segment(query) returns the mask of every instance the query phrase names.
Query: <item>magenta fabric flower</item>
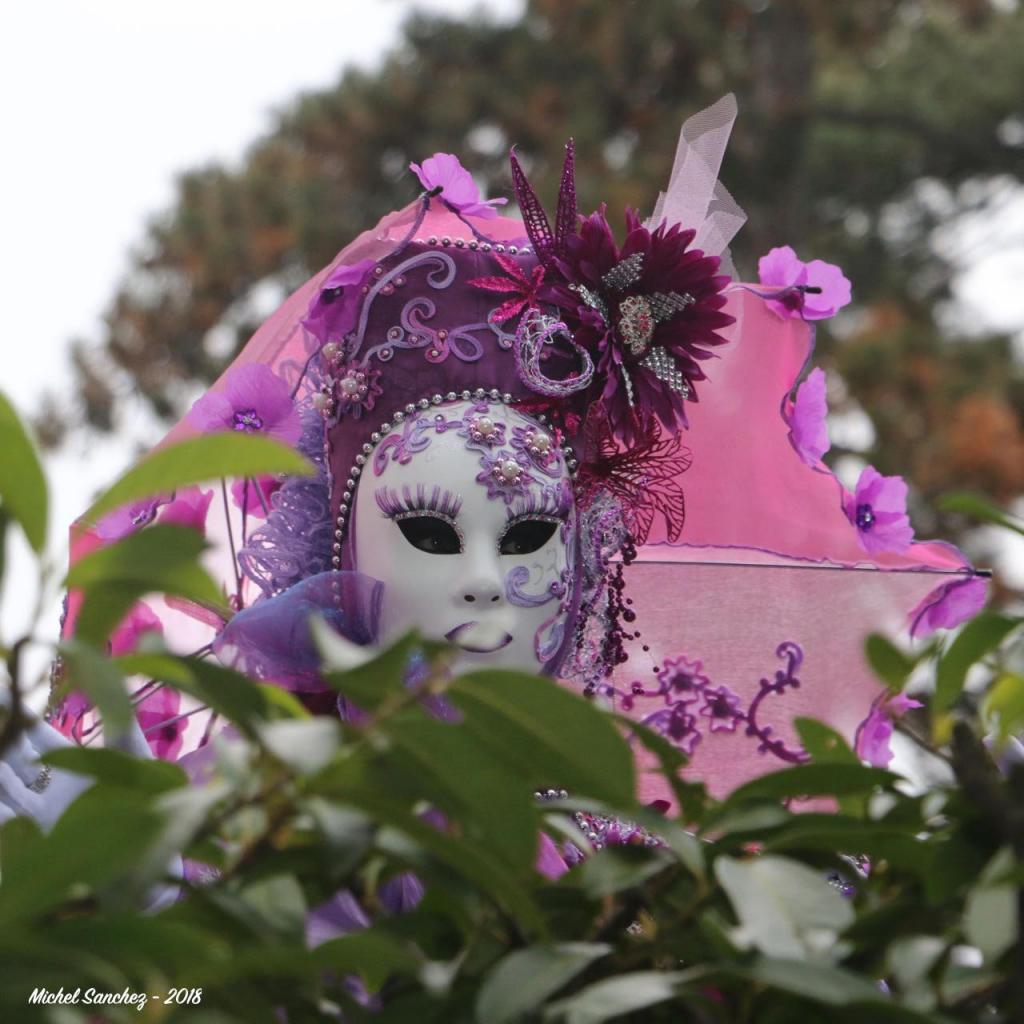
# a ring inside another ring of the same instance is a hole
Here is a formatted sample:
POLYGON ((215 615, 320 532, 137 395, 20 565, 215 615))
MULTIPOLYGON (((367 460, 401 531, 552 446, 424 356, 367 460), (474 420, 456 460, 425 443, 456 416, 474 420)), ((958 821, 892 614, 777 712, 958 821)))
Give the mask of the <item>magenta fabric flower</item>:
POLYGON ((699 699, 710 685, 710 680, 702 671, 702 661, 692 660, 682 656, 665 660, 657 675, 660 684, 659 693, 671 695, 676 703, 681 704, 691 703, 699 699))
POLYGON ((804 264, 789 245, 771 249, 758 261, 759 283, 775 290, 789 289, 785 294, 765 301, 781 317, 801 316, 807 320, 828 319, 851 301, 851 285, 838 266, 817 259, 804 264), (804 291, 805 286, 819 291, 804 291))
POLYGON ((182 747, 184 733, 189 719, 177 717, 181 714, 181 698, 179 692, 167 686, 163 686, 143 699, 136 708, 136 717, 154 755, 165 760, 175 760, 182 747))
POLYGON ((734 732, 738 724, 744 717, 740 707, 740 697, 724 684, 714 688, 707 689, 704 694, 705 702, 699 713, 710 720, 710 732, 716 732, 725 731, 734 732))
POLYGON ((857 729, 855 747, 858 757, 875 767, 888 768, 893 756, 890 745, 893 729, 893 721, 900 717, 912 708, 919 708, 923 706, 921 702, 900 693, 886 700, 874 703, 868 716, 857 729))
POLYGON ((282 487, 282 481, 274 477, 261 477, 256 479, 248 478, 239 479, 231 486, 231 494, 234 505, 240 509, 244 509, 248 517, 266 518, 265 505, 267 509, 272 509, 270 497, 282 487))
POLYGON ((362 288, 376 264, 375 260, 367 258, 350 265, 341 265, 335 268, 325 281, 301 323, 322 344, 341 340, 355 325, 361 304, 362 288))
POLYGON ((492 219, 498 216, 494 207, 508 202, 503 198, 481 201, 478 189, 471 175, 454 154, 436 153, 419 164, 410 163, 409 167, 418 177, 425 190, 431 192, 439 188, 441 198, 451 207, 464 216, 471 216, 483 219, 492 219))
POLYGON ((190 488, 176 494, 174 500, 163 508, 159 516, 159 523, 180 525, 194 529, 205 537, 205 527, 208 510, 214 496, 213 490, 205 491, 198 488, 190 488))
POLYGON ((982 577, 972 576, 943 584, 932 591, 910 613, 910 635, 916 639, 927 637, 940 628, 952 629, 978 614, 984 606, 987 598, 987 584, 982 577))
POLYGON ((902 552, 912 543, 914 536, 906 511, 907 486, 903 479, 897 476, 887 477, 880 474, 870 465, 862 471, 853 495, 846 493, 843 500, 843 509, 848 519, 857 529, 861 545, 870 555, 885 552, 902 552))
POLYGON ((115 657, 131 653, 137 648, 143 634, 147 632, 163 633, 163 625, 161 621, 148 605, 139 601, 110 635, 110 653, 115 657))
POLYGON ((189 424, 202 433, 229 431, 264 434, 288 445, 294 445, 300 437, 301 427, 300 417, 287 384, 265 364, 253 363, 233 368, 226 374, 224 391, 210 391, 194 403, 186 418, 189 424))
POLYGON ((96 532, 103 540, 113 542, 121 539, 152 523, 156 518, 161 507, 167 504, 170 499, 165 495, 133 502, 119 508, 100 519, 96 526, 96 532))
POLYGON ((828 410, 826 396, 826 374, 821 368, 815 368, 799 388, 790 415, 790 441, 806 465, 814 467, 820 463, 822 456, 831 448, 826 419, 828 410))

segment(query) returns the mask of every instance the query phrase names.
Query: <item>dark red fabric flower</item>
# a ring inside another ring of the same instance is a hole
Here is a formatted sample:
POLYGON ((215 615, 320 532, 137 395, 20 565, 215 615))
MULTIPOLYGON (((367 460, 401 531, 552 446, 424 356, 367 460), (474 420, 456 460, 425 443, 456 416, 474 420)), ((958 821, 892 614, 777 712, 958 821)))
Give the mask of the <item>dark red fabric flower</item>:
POLYGON ((649 422, 657 420, 670 430, 687 425, 684 401, 697 401, 696 382, 706 379, 701 363, 714 356, 713 349, 727 341, 718 332, 735 321, 723 310, 728 276, 718 275, 719 259, 690 247, 696 233, 676 225, 647 230, 632 209, 626 212, 626 239, 620 248, 616 243, 602 206, 565 239, 563 249, 552 261, 561 280, 541 288, 540 298, 557 306, 580 345, 590 351, 601 387, 600 398, 616 438, 633 445, 649 422))

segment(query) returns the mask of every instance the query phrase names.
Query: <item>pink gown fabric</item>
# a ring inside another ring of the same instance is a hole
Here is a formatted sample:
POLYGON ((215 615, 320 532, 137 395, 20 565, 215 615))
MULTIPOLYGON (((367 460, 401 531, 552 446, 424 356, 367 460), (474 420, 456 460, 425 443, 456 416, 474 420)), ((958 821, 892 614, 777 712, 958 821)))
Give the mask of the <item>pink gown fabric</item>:
MULTIPOLYGON (((775 649, 785 640, 799 645, 804 657, 796 673, 801 686, 764 699, 758 717, 792 748, 800 746, 791 720, 798 715, 819 718, 851 741, 881 687, 863 656, 864 637, 875 631, 906 642, 910 611, 939 585, 971 570, 961 553, 943 542, 917 543, 901 554, 867 555, 842 508, 842 486, 826 467, 808 467, 791 444, 786 416, 790 391, 812 353, 812 329, 798 318, 782 319, 749 289, 733 288, 729 310, 740 312, 740 329, 707 371, 712 381, 701 402, 691 407, 687 440, 694 462, 684 477, 687 506, 682 543, 674 546, 654 536, 627 571, 627 592, 633 597, 641 636, 615 681, 621 690, 637 679, 650 687, 654 668, 679 655, 698 662, 713 686, 726 685, 748 706, 761 680, 784 666, 775 649)), ((714 794, 723 795, 753 776, 785 766, 739 727, 732 731, 702 729, 686 775, 706 782, 714 794)), ((650 772, 651 758, 638 753, 643 799, 669 799, 662 783, 650 772)), ((629 714, 639 719, 661 705, 641 697, 629 714)), ((699 728, 710 721, 698 716, 699 728)))

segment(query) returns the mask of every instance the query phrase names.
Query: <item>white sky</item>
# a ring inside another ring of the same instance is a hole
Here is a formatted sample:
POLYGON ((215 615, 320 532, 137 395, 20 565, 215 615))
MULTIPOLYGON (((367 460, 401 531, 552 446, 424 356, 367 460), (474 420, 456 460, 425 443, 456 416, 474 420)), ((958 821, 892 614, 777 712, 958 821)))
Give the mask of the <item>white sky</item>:
MULTIPOLYGON (((51 0, 8 8, 0 41, 0 101, 6 140, 0 172, 0 280, 3 284, 4 329, 0 339, 0 386, 25 413, 33 409, 44 386, 60 393, 70 382, 65 351, 70 337, 98 338, 100 316, 149 217, 171 205, 175 173, 205 162, 238 160, 247 145, 270 127, 269 113, 302 90, 330 87, 346 65, 372 66, 397 39, 401 23, 414 7, 460 15, 482 7, 504 18, 518 13, 524 0, 292 0, 287 6, 258 0, 176 0, 171 4, 134 0, 51 0)), ((123 436, 101 441, 79 438, 47 463, 54 495, 49 528, 55 559, 62 563, 65 528, 100 486, 111 481, 133 457, 123 436)), ((1024 328, 1024 292, 1019 287, 1024 258, 1020 235, 1024 209, 1021 203, 1013 249, 976 263, 961 280, 961 303, 1003 329, 1024 328)), ((5 636, 27 598, 27 563, 18 551, 0 611, 6 611, 5 636)), ((136 439, 147 430, 142 420, 124 433, 136 439)))
MULTIPOLYGON (((149 217, 170 207, 175 174, 205 162, 238 160, 249 143, 271 128, 270 113, 303 91, 331 87, 347 65, 372 67, 398 39, 400 26, 414 8, 460 16, 482 8, 505 18, 519 13, 523 0, 292 0, 287 5, 260 0, 51 0, 9 6, 0 38, 0 112, 6 141, 0 171, 0 278, 5 316, 0 341, 0 385, 24 414, 33 410, 43 388, 65 393, 71 380, 65 351, 71 337, 98 338, 100 318, 149 217)), ((68 523, 133 459, 133 449, 122 438, 77 440, 46 463, 53 493, 50 523, 51 548, 60 563, 68 523)), ((14 549, 8 583, 0 597, 5 637, 9 638, 31 596, 25 552, 14 549)), ((147 431, 143 420, 124 432, 136 440, 147 431)), ((57 622, 51 613, 44 633, 55 636, 57 622)))

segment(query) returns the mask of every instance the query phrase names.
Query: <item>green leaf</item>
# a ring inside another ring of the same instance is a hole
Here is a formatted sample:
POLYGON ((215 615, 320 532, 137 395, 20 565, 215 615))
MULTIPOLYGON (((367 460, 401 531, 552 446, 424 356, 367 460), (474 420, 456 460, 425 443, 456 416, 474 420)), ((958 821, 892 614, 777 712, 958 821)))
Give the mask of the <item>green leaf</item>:
POLYGON ((829 1005, 841 1006, 856 1002, 882 1003, 885 998, 874 982, 855 974, 827 964, 772 957, 765 957, 754 963, 750 972, 754 979, 775 988, 829 1005))
POLYGON ((96 778, 98 781, 154 795, 187 785, 189 780, 184 770, 175 764, 159 760, 151 760, 135 757, 115 749, 72 746, 51 751, 40 759, 57 768, 96 778))
POLYGON ((865 641, 865 653, 868 661, 876 675, 894 691, 900 691, 914 668, 915 660, 896 647, 887 637, 880 634, 870 634, 865 641))
POLYGON ((128 672, 169 684, 192 696, 236 725, 249 736, 254 736, 257 727, 270 718, 270 706, 264 688, 243 675, 209 660, 198 658, 182 657, 165 653, 133 654, 116 660, 128 672))
POLYGON ((714 862, 715 874, 728 896, 741 925, 733 934, 733 939, 740 948, 754 947, 763 953, 796 960, 824 958, 834 947, 834 937, 853 923, 855 916, 849 901, 818 871, 794 860, 773 855, 763 855, 747 861, 720 855, 714 862))
POLYGON ((662 776, 670 786, 674 797, 684 817, 688 822, 699 824, 707 808, 709 797, 704 783, 686 781, 680 771, 690 762, 685 754, 658 732, 620 713, 613 716, 617 722, 628 730, 643 747, 656 758, 662 776))
MULTIPOLYGON (((524 927, 533 932, 544 933, 544 918, 530 891, 506 864, 494 856, 493 849, 466 838, 453 837, 411 811, 403 800, 396 797, 376 775, 363 781, 353 775, 349 765, 346 772, 339 772, 333 767, 318 780, 321 795, 331 795, 348 805, 362 810, 375 821, 391 826, 402 838, 406 837, 426 854, 452 869, 493 898, 524 927), (330 794, 331 772, 335 772, 336 793, 330 794)), ((385 827, 377 836, 378 847, 386 852, 390 851, 392 837, 385 827)), ((398 843, 396 853, 404 858, 408 852, 406 843, 398 843)), ((417 872, 428 871, 431 866, 429 860, 417 865, 417 872)), ((450 883, 450 877, 437 874, 436 878, 450 883)))
POLYGON ((180 488, 220 478, 284 474, 295 476, 312 476, 315 471, 313 465, 292 449, 268 437, 225 431, 187 439, 176 444, 157 449, 125 474, 93 504, 82 519, 91 524, 109 512, 131 502, 165 493, 180 488))
POLYGON ((841 796, 868 793, 878 786, 893 787, 900 777, 883 769, 848 763, 810 763, 786 768, 776 772, 763 775, 737 788, 724 803, 719 813, 732 809, 746 801, 761 799, 776 800, 807 796, 841 796))
MULTIPOLYGON (((866 822, 859 818, 836 814, 802 813, 790 816, 786 824, 761 838, 766 851, 806 851, 841 852, 852 855, 866 855, 876 862, 886 861, 917 874, 925 874, 929 868, 928 845, 916 836, 917 830, 910 825, 903 829, 882 823, 866 822)), ((855 875, 850 868, 848 874, 855 875)))
POLYGON ((1024 676, 1011 672, 1005 672, 999 677, 986 694, 983 705, 983 714, 989 728, 996 731, 997 744, 1001 747, 1013 737, 1024 732, 1024 676))
POLYGON ((539 1008, 550 997, 595 961, 609 954, 613 948, 605 944, 577 942, 539 945, 516 951, 504 957, 484 980, 476 1002, 476 1019, 491 1024, 511 1024, 539 1008))
POLYGON ((547 1008, 543 1019, 571 1024, 598 1024, 675 998, 682 974, 663 971, 634 971, 599 981, 568 998, 552 1004, 547 1008))
MULTIPOLYGON (((799 717, 793 720, 803 748, 810 756, 813 763, 833 763, 860 764, 859 759, 840 734, 826 724, 811 718, 799 717)), ((853 795, 838 798, 839 807, 844 813, 852 815, 863 815, 867 805, 867 797, 863 795, 853 795)))
POLYGON ((937 714, 950 709, 959 697, 964 685, 968 671, 975 664, 997 648, 1008 634, 1020 625, 1020 620, 992 613, 983 612, 966 624, 940 659, 936 675, 936 686, 932 707, 937 714))
POLYGON ((0 587, 2 587, 3 578, 6 566, 6 543, 7 531, 10 520, 10 518, 2 504, 0 504, 0 587))
POLYGON ((795 717, 794 724, 804 749, 811 757, 814 763, 831 763, 860 764, 859 759, 846 742, 843 736, 829 726, 815 719, 804 717, 795 717))
POLYGON ((48 492, 45 477, 33 444, 14 408, 5 395, 0 391, 0 497, 0 505, 13 520, 19 523, 33 549, 41 554, 46 544, 48 514, 48 492))
POLYGON ((14 842, 9 841, 8 824, 0 834, 4 883, 0 888, 0 931, 15 921, 25 920, 61 903, 79 886, 91 890, 116 880, 122 883, 133 877, 133 871, 156 839, 164 823, 163 817, 149 806, 149 796, 98 783, 80 795, 64 813, 47 836, 33 835, 14 829, 14 842))
POLYGON ((945 496, 939 500, 938 506, 941 510, 963 514, 980 521, 993 523, 1020 534, 1024 535, 1024 521, 997 508, 980 496, 964 492, 957 492, 945 496))
POLYGON ((1015 863, 1013 853, 1008 847, 1003 847, 992 859, 984 870, 976 886, 972 888, 967 898, 964 915, 964 930, 967 941, 981 951, 987 965, 993 966, 1002 954, 1018 941, 1016 904, 1018 892, 1012 885, 999 883, 998 879, 1012 869, 1015 863))
POLYGON ((148 593, 170 594, 226 610, 221 590, 197 560, 205 548, 204 539, 194 530, 182 526, 158 524, 138 531, 110 545, 102 547, 85 556, 71 568, 65 581, 66 587, 84 590, 85 598, 76 626, 76 636, 97 644, 104 642, 137 599, 148 593))
POLYGON ((360 648, 341 637, 319 615, 310 618, 310 627, 314 640, 323 660, 323 679, 363 711, 369 713, 376 711, 385 701, 405 693, 406 678, 412 659, 422 649, 423 643, 415 632, 408 633, 386 650, 367 660, 365 648, 360 648))
POLYGON ((413 975, 420 971, 421 959, 403 943, 379 928, 368 928, 318 945, 310 955, 318 969, 334 971, 339 974, 358 973, 372 993, 377 991, 386 979, 394 974, 413 975))
POLYGON ((99 710, 102 717, 104 733, 107 742, 124 734, 133 719, 133 712, 124 679, 114 662, 87 644, 73 638, 61 642, 58 649, 64 663, 65 678, 70 689, 81 690, 99 710))
POLYGON ((566 690, 553 680, 508 670, 495 669, 471 673, 454 679, 446 692, 454 704, 466 714, 466 724, 484 738, 495 756, 514 764, 540 788, 556 785, 578 795, 605 801, 622 810, 635 806, 634 762, 631 751, 614 724, 614 719, 591 702, 566 690))
POLYGON ((286 940, 296 943, 302 942, 305 932, 305 922, 307 907, 302 889, 295 877, 286 873, 259 879, 242 889, 240 895, 247 909, 259 917, 260 930, 268 940, 286 940))
POLYGON ((496 757, 485 732, 473 728, 468 717, 456 725, 431 719, 418 709, 385 722, 380 730, 390 739, 393 748, 377 768, 395 789, 399 788, 413 799, 426 799, 459 822, 462 831, 493 851, 494 858, 506 860, 521 870, 528 870, 537 854, 536 811, 532 793, 535 786, 515 765, 496 757))
POLYGON ((290 719, 271 722, 259 727, 258 734, 264 745, 274 756, 300 774, 313 774, 323 769, 332 759, 339 748, 342 728, 336 719, 325 716, 316 716, 305 719, 290 719))
POLYGON ((637 887, 672 864, 674 859, 649 847, 617 846, 612 845, 588 857, 580 867, 579 876, 584 889, 597 899, 637 887))

